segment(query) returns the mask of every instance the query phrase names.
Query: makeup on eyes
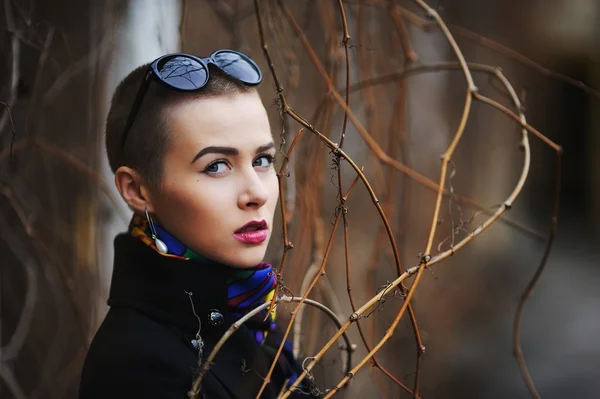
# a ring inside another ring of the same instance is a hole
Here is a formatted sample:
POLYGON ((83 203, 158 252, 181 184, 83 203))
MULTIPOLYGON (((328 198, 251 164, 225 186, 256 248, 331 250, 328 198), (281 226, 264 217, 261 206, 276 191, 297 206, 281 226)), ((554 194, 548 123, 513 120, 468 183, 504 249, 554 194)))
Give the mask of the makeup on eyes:
MULTIPOLYGON (((267 168, 271 167, 274 163, 275 159, 275 155, 266 153, 267 154, 261 154, 256 157, 252 162, 254 167, 258 167, 267 168), (267 165, 254 165, 255 162, 262 158, 266 158, 268 163, 267 165)), ((226 165, 230 165, 229 160, 221 158, 210 162, 204 169, 202 173, 213 174, 219 174, 225 172, 213 171, 209 171, 208 169, 216 165, 224 164, 226 165)))

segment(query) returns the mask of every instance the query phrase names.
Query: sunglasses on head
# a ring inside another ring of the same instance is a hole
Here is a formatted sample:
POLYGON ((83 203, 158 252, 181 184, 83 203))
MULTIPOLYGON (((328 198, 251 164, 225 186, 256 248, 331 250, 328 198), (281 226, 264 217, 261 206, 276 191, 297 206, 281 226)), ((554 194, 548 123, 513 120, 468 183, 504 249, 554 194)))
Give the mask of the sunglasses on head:
POLYGON ((210 78, 208 64, 214 65, 229 75, 249 86, 258 85, 262 79, 261 70, 253 60, 244 54, 231 50, 217 50, 206 58, 199 58, 190 54, 177 53, 165 55, 152 62, 136 96, 122 135, 122 148, 124 148, 129 131, 141 106, 142 101, 148 89, 152 79, 156 79, 164 85, 179 91, 197 91, 206 85, 210 78))

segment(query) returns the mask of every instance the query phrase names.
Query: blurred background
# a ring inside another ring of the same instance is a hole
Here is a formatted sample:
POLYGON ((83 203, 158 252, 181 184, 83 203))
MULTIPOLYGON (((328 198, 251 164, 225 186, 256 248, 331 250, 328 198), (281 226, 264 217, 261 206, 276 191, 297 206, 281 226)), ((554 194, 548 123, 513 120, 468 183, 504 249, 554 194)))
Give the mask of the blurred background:
MULTIPOLYGON (((104 122, 115 86, 130 70, 163 54, 179 50, 205 57, 218 48, 233 48, 249 54, 261 67, 266 78, 259 89, 270 116, 274 138, 286 149, 300 126, 279 112, 274 83, 261 49, 253 1, 247 0, 2 0, 0 56, 0 398, 75 398, 86 349, 105 313, 112 267, 112 239, 127 226, 130 214, 116 191, 104 152, 104 122)), ((595 0, 457 1, 430 0, 429 4, 444 18, 468 62, 500 67, 519 95, 529 123, 564 148, 557 235, 546 268, 525 307, 521 328, 522 349, 533 380, 542 398, 600 398, 600 268, 593 252, 598 244, 600 219, 600 135, 600 80, 600 2, 595 0)), ((530 398, 512 352, 512 325, 519 298, 540 263, 552 220, 555 155, 552 149, 531 135, 531 166, 525 186, 509 213, 454 256, 426 271, 412 301, 426 350, 420 372, 420 395, 424 398, 530 398)), ((350 107, 385 153, 432 180, 439 180, 440 156, 448 147, 460 120, 467 84, 459 70, 437 70, 364 86, 351 92, 350 107)), ((321 262, 338 204, 337 174, 330 150, 306 130, 290 159, 286 189, 286 220, 278 212, 278 229, 272 240, 267 260, 278 267, 283 251, 282 223, 287 223, 292 244, 284 274, 285 287, 300 296, 321 262)), ((417 3, 403 0, 346 0, 351 85, 420 65, 457 61, 445 37, 417 3)), ((490 210, 504 202, 514 187, 523 167, 519 125, 498 110, 476 101, 450 167, 447 188, 490 210)), ((266 39, 290 106, 335 142, 339 142, 344 116, 277 0, 259 0, 266 39)), ((349 122, 344 149, 365 171, 391 222, 404 268, 416 266, 427 242, 436 193, 379 160, 349 122)), ((358 307, 398 275, 380 217, 361 182, 347 201, 350 282, 353 301, 358 307)), ((338 2, 331 0, 283 0, 342 95, 346 84, 345 50, 338 2)), ((352 312, 346 277, 343 229, 338 229, 327 265, 327 273, 311 295, 346 319, 352 312)), ((473 206, 445 196, 432 254, 442 252, 477 228, 487 218, 473 206)), ((412 388, 416 362, 414 336, 406 316, 376 358, 396 378, 412 388)), ((337 396, 351 398, 408 398, 412 396, 368 363, 337 396)), ((335 331, 333 323, 309 309, 296 329, 301 358, 314 355, 335 331)), ((403 302, 392 295, 360 322, 371 346, 382 337, 403 302)), ((320 390, 333 387, 343 376, 340 352, 334 347, 314 372, 320 390)), ((473 72, 479 91, 514 110, 504 88, 488 74, 473 72)), ((357 347, 354 362, 367 353, 355 326, 349 332, 357 347)), ((343 185, 347 190, 356 174, 342 162, 343 185)), ((280 311, 282 326, 293 306, 280 311)))

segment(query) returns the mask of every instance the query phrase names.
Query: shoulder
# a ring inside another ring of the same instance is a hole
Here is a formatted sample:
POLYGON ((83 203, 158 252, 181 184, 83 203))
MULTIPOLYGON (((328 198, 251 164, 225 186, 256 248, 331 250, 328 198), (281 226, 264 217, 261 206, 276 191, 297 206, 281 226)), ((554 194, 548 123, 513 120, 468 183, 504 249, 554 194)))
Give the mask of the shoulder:
POLYGON ((148 367, 153 365, 148 360, 162 360, 168 363, 178 364, 181 362, 168 362, 176 356, 180 359, 182 355, 188 354, 189 359, 193 359, 193 353, 186 350, 182 334, 174 327, 157 321, 139 312, 129 308, 111 308, 91 343, 86 362, 96 362, 100 365, 109 364, 127 365, 131 366, 148 367))
MULTIPOLYGON (((192 384, 194 374, 197 364, 195 353, 188 346, 182 333, 174 327, 157 321, 129 308, 111 308, 91 343, 83 368, 80 387, 80 399, 104 398, 111 397, 117 398, 133 396, 147 398, 185 398, 192 384)), ((207 386, 213 391, 218 388, 207 386)), ((214 397, 224 397, 218 394, 214 397)))

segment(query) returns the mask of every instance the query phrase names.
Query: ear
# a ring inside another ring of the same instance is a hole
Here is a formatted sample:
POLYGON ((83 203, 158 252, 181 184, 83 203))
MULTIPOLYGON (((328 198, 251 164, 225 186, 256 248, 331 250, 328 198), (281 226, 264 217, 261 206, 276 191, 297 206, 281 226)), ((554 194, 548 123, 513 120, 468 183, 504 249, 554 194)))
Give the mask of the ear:
POLYGON ((138 172, 131 168, 126 166, 120 166, 115 173, 115 184, 123 200, 134 210, 141 213, 146 209, 152 214, 154 210, 148 185, 145 182, 138 172))

